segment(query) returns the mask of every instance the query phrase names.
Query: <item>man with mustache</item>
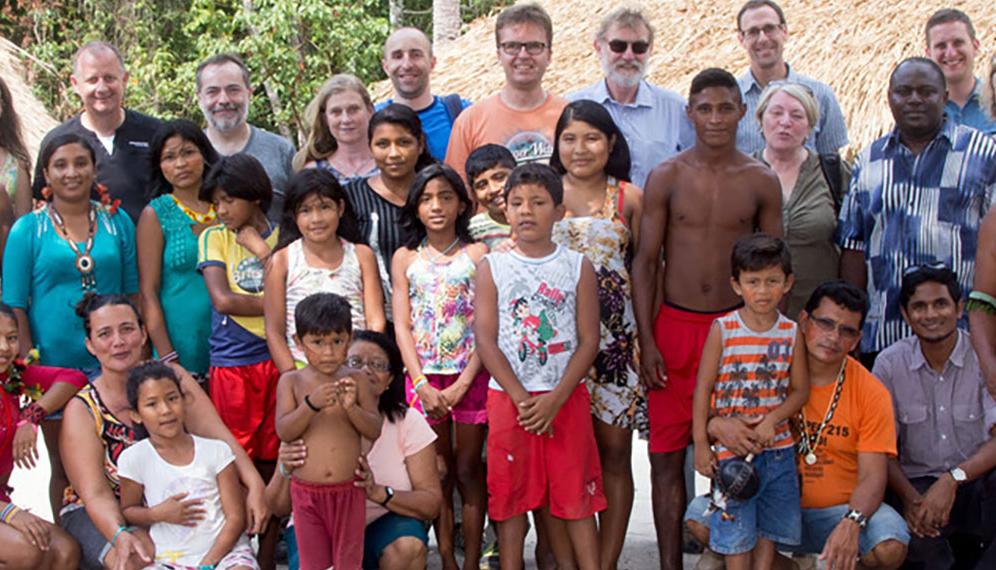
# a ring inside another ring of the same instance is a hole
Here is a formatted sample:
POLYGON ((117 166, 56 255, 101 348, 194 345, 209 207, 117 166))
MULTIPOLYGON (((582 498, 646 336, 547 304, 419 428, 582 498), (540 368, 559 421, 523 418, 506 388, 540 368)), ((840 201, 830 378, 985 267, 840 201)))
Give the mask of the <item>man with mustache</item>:
POLYGON ((991 435, 996 419, 996 403, 989 394, 968 332, 956 328, 965 305, 955 272, 940 263, 905 269, 899 301, 902 314, 915 333, 891 345, 877 358, 873 372, 890 391, 895 412, 899 457, 889 457, 888 478, 892 505, 903 514, 912 532, 907 567, 933 569, 996 567, 996 545, 992 545, 996 508, 996 441, 991 435), (977 545, 987 543, 984 553, 977 545))
MULTIPOLYGON (((51 130, 42 141, 40 148, 44 148, 48 141, 57 136, 69 133, 76 134, 86 139, 96 153, 97 182, 106 186, 111 198, 121 200, 121 206, 135 222, 147 202, 145 191, 149 184, 149 146, 151 139, 162 123, 157 119, 123 107, 128 76, 122 56, 114 45, 96 39, 79 48, 73 58, 73 70, 69 81, 83 103, 83 112, 51 130)), ((45 181, 41 162, 35 168, 33 188, 35 199, 41 199, 45 181)))
POLYGON ((791 69, 783 57, 783 51, 789 32, 784 13, 778 4, 771 0, 748 0, 741 8, 737 16, 738 41, 747 53, 751 67, 738 79, 747 109, 738 129, 737 146, 743 153, 751 154, 764 148, 765 144, 759 122, 756 118, 756 110, 763 90, 772 81, 791 81, 801 83, 810 88, 819 104, 820 120, 813 130, 806 145, 821 154, 832 154, 848 144, 847 131, 843 115, 831 88, 824 83, 798 73, 791 69))
POLYGON ((267 215, 272 222, 278 223, 283 210, 284 190, 292 173, 292 158, 296 151, 292 143, 283 137, 247 123, 253 90, 247 66, 239 56, 231 53, 223 53, 211 57, 200 63, 196 71, 196 86, 198 102, 207 124, 205 133, 217 152, 224 157, 241 152, 251 155, 261 163, 269 176, 273 189, 273 199, 267 215))
MULTIPOLYGON (((945 115, 947 86, 941 68, 931 59, 917 57, 905 59, 894 68, 889 80, 888 103, 897 127, 859 152, 852 173, 851 184, 840 211, 836 240, 841 249, 840 276, 868 292, 870 307, 860 346, 865 366, 872 367, 877 353, 913 332, 902 317, 899 304, 902 273, 907 267, 941 261, 958 274, 961 290, 969 290, 973 280, 980 223, 996 198, 996 141, 979 131, 956 123, 945 115)), ((958 325, 966 329, 967 322, 961 318, 958 325)))
POLYGON ((567 100, 587 99, 603 104, 624 135, 630 150, 631 162, 630 181, 643 189, 650 171, 656 165, 694 144, 694 132, 684 112, 685 100, 677 93, 652 85, 645 80, 648 62, 653 52, 654 29, 641 11, 630 7, 620 7, 608 14, 602 21, 594 42, 594 47, 600 61, 604 79, 568 95, 567 100))

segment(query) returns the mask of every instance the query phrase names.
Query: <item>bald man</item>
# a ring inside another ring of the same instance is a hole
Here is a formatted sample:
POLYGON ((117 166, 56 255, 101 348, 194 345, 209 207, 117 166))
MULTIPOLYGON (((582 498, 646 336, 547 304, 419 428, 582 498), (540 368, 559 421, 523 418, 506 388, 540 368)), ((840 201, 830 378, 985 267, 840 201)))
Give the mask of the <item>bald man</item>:
POLYGON ((417 112, 422 124, 432 156, 441 162, 445 157, 453 123, 462 110, 470 106, 471 102, 454 93, 441 97, 431 94, 430 75, 436 64, 431 43, 422 31, 412 27, 403 27, 393 32, 386 41, 383 48, 382 67, 390 79, 394 89, 394 97, 377 105, 377 111, 394 102, 408 106, 417 112))

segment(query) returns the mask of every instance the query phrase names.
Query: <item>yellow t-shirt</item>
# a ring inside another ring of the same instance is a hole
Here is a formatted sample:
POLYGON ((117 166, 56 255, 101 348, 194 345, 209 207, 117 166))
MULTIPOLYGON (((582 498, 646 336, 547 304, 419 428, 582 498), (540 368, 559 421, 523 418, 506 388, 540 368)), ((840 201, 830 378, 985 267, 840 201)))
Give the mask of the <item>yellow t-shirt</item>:
MULTIPOLYGON (((237 242, 235 232, 220 224, 206 229, 199 237, 198 271, 210 266, 224 268, 230 290, 235 294, 263 296, 264 270, 262 261, 237 242)), ((264 315, 245 316, 223 315, 212 306, 212 331, 210 339, 212 366, 238 366, 256 363, 268 359, 269 355, 265 340, 264 315)), ((277 242, 278 230, 273 228, 264 239, 272 249, 277 242)))

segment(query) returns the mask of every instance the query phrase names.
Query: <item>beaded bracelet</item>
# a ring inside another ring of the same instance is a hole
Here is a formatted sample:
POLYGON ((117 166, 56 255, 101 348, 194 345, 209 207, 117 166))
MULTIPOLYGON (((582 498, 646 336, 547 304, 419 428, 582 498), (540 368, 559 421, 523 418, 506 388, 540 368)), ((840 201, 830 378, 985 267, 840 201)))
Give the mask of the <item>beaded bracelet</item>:
POLYGON ((42 422, 47 414, 44 408, 37 402, 33 402, 20 412, 20 420, 30 423, 36 426, 42 422))
POLYGON ((120 534, 124 532, 130 533, 136 530, 136 527, 132 526, 120 525, 117 530, 114 534, 109 544, 113 547, 120 534))

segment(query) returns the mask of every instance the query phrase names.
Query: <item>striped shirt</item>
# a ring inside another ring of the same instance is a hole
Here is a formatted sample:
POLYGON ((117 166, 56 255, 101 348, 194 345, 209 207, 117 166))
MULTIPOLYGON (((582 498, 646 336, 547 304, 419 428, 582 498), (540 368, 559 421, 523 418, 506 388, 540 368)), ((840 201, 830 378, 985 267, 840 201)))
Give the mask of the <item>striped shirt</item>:
MULTIPOLYGON (((963 291, 969 291, 973 282, 979 225, 996 196, 996 142, 979 131, 945 120, 940 131, 919 155, 915 155, 901 143, 897 129, 864 148, 857 156, 848 193, 841 208, 836 241, 843 248, 862 252, 865 256, 870 310, 864 326, 861 347, 862 352, 878 352, 913 333, 900 314, 899 297, 903 271, 910 266, 939 261, 945 263, 957 273, 963 291)), ((968 322, 963 318, 960 324, 965 329, 968 322)))
MULTIPOLYGON (((819 105, 820 115, 819 124, 815 126, 807 141, 806 146, 822 154, 835 153, 848 144, 848 135, 844 117, 832 89, 826 84, 804 75, 796 73, 786 64, 788 72, 786 80, 801 83, 811 90, 819 105)), ((738 125, 737 136, 737 148, 742 152, 750 154, 762 149, 766 146, 756 114, 763 88, 755 79, 749 68, 738 80, 747 110, 738 125)))
POLYGON ((401 225, 402 206, 398 206, 387 201, 373 190, 367 178, 354 180, 346 185, 345 189, 353 212, 358 222, 361 236, 374 252, 376 257, 382 285, 384 289, 385 311, 387 316, 391 317, 391 297, 392 293, 390 273, 392 258, 395 252, 403 243, 406 237, 401 225))
MULTIPOLYGON (((716 319, 720 327, 723 347, 718 374, 713 387, 711 407, 714 416, 764 416, 777 409, 786 399, 790 382, 790 373, 797 327, 796 323, 779 313, 777 322, 768 330, 760 332, 750 329, 743 321, 738 310, 716 319)), ((771 449, 791 448, 793 440, 787 419, 776 426, 775 435, 771 449)), ((717 444, 717 455, 720 460, 733 457, 733 453, 717 444)))

